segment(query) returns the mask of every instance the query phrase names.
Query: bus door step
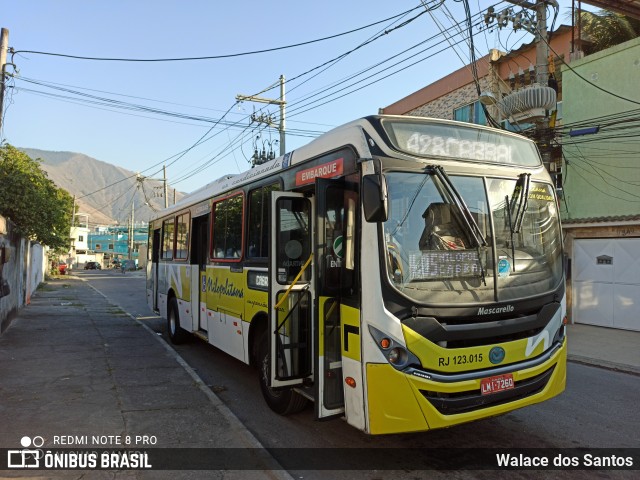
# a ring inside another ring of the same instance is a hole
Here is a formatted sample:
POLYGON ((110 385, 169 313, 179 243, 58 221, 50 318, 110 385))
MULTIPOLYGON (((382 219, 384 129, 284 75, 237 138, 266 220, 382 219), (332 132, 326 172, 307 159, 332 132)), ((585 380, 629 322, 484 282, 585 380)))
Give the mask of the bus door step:
POLYGON ((314 393, 313 388, 311 387, 296 386, 294 389, 297 393, 311 401, 314 402, 315 400, 313 393, 314 393))
POLYGON ((206 342, 208 342, 208 336, 206 331, 198 330, 200 331, 194 331, 193 334, 197 337, 205 341, 206 342))

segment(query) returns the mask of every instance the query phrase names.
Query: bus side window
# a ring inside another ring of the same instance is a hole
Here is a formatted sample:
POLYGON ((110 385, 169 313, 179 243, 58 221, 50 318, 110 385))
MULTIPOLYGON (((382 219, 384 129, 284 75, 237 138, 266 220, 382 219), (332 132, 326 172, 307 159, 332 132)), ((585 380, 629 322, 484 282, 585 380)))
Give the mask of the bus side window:
POLYGON ((221 259, 237 259, 241 257, 242 253, 242 227, 243 201, 244 195, 240 193, 214 203, 212 208, 213 212, 213 220, 212 233, 213 237, 212 246, 212 258, 221 259))
POLYGON ((249 192, 249 203, 248 224, 247 235, 248 239, 247 256, 250 258, 264 258, 268 257, 269 233, 269 222, 270 192, 281 190, 278 183, 257 188, 249 192))

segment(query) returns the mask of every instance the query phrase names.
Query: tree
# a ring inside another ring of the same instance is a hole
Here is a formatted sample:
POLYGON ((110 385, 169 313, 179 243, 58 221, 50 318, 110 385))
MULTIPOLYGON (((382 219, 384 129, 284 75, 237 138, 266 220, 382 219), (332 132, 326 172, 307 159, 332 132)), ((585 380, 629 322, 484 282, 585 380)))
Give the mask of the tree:
POLYGON ((591 42, 591 45, 585 46, 585 54, 591 54, 614 46, 637 37, 640 35, 640 21, 620 14, 604 10, 601 10, 597 13, 586 11, 579 12, 582 31, 584 37, 591 42))
POLYGON ((54 249, 65 250, 69 248, 69 237, 73 200, 67 191, 57 187, 47 176, 40 166, 41 160, 33 160, 29 156, 10 145, 0 146, 0 214, 11 219, 16 226, 18 232, 26 237, 34 239, 54 249))

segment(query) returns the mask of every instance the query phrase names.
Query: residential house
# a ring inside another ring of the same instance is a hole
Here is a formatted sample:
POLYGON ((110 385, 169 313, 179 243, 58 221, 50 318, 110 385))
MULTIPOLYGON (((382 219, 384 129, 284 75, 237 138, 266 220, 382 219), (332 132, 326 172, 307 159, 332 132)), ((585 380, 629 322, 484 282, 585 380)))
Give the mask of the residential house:
POLYGON ((94 260, 93 256, 89 250, 88 244, 89 230, 90 232, 88 221, 89 215, 81 213, 76 213, 73 224, 70 230, 70 238, 71 242, 70 249, 66 258, 61 258, 61 260, 66 262, 69 269, 84 265, 86 261, 94 260))
POLYGON ((640 164, 640 46, 640 37, 573 62, 562 69, 564 88, 562 146, 564 158, 561 208, 566 250, 570 260, 569 291, 572 295, 572 321, 577 322, 640 331, 640 164))
POLYGON ((148 229, 146 225, 143 227, 138 226, 134 229, 133 244, 131 246, 129 241, 130 235, 130 228, 126 226, 113 226, 97 229, 89 234, 89 248, 97 254, 100 253, 104 255, 104 261, 108 264, 116 259, 121 260, 129 258, 129 248, 132 247, 131 254, 133 259, 138 261, 138 265, 142 267, 146 265, 146 244, 148 240, 148 229))

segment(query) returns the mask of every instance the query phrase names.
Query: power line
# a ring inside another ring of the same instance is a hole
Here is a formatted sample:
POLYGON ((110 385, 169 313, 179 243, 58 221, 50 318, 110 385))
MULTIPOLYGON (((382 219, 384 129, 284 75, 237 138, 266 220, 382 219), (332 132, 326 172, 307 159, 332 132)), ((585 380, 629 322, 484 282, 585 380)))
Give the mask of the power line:
POLYGON ((289 80, 290 82, 307 75, 312 72, 321 68, 323 69, 316 73, 289 90, 289 93, 295 90, 318 76, 337 64, 349 55, 364 46, 381 37, 382 32, 383 33, 387 34, 386 29, 390 28, 393 24, 406 16, 409 12, 405 12, 405 15, 400 16, 382 30, 378 32, 362 43, 355 48, 333 59, 323 63, 323 64, 296 76, 289 80))
MULTIPOLYGON (((394 67, 413 59, 411 58, 405 58, 378 72, 372 74, 360 80, 337 90, 311 102, 289 110, 290 116, 298 115, 318 107, 334 101, 386 79, 403 71, 427 60, 438 54, 443 52, 450 47, 444 46, 441 49, 392 72, 382 77, 372 81, 358 88, 352 90, 344 94, 315 106, 312 105, 358 84, 370 79, 387 71, 394 67), (304 110, 300 111, 303 107, 311 107, 304 110)), ((436 46, 431 46, 420 51, 416 55, 430 50, 436 46)), ((462 39, 456 43, 460 43, 465 40, 462 39)), ((391 57, 388 61, 396 57, 391 57)))
POLYGON ((207 60, 231 58, 278 51, 308 45, 324 41, 333 39, 353 33, 372 27, 404 15, 421 7, 422 6, 418 6, 404 12, 388 18, 360 27, 344 32, 325 37, 284 46, 238 53, 211 56, 191 57, 167 58, 146 59, 132 58, 93 57, 29 50, 16 50, 10 49, 11 55, 24 54, 35 54, 67 58, 82 60, 103 61, 140 62, 167 62, 184 61, 207 60))
POLYGON ((610 91, 601 87, 585 78, 581 75, 554 50, 546 38, 541 39, 546 43, 548 47, 563 64, 573 73, 579 78, 590 85, 599 90, 607 94, 622 100, 638 105, 640 105, 640 101, 633 100, 610 91))
MULTIPOLYGON (((234 144, 234 142, 237 143, 237 139, 238 137, 237 136, 233 143, 232 142, 223 148, 223 151, 216 155, 210 160, 201 167, 192 172, 190 172, 184 176, 179 178, 174 184, 178 182, 184 181, 185 179, 189 178, 198 173, 199 173, 206 168, 211 164, 216 163, 222 159, 218 157, 223 154, 226 150, 234 144), (218 159, 214 162, 211 162, 211 160, 215 160, 213 159, 218 159)), ((377 80, 357 89, 358 90, 353 90, 356 91, 377 82, 391 75, 387 75, 386 77, 377 80)), ((303 106, 308 106, 318 102, 319 101, 325 98, 330 95, 326 95, 328 96, 322 97, 322 98, 303 106)), ((361 81, 356 83, 359 83, 371 77, 384 72, 384 70, 383 71, 370 76, 361 81)), ((401 62, 399 62, 386 69, 385 70, 387 70, 392 67, 409 59, 406 59, 401 62)), ((347 87, 341 89, 336 92, 332 93, 331 95, 334 95, 340 91, 342 91, 346 88, 349 88, 347 87)), ((409 68, 407 67, 392 73, 393 74, 395 74, 407 68, 409 68)), ((340 97, 337 97, 340 98, 348 94, 353 93, 353 91, 352 91, 340 97)), ((261 92, 262 93, 269 90, 269 87, 261 92)), ((305 111, 309 110, 312 108, 315 108, 321 105, 317 105, 316 107, 311 107, 305 111)), ((432 56, 432 55, 428 57, 421 60, 419 61, 423 61, 432 56)), ((305 74, 302 74, 294 78, 299 78, 305 74)), ((413 64, 409 65, 409 67, 415 64, 420 62, 414 62, 413 64)), ((429 47, 429 48, 422 51, 423 52, 434 47, 429 47)), ((302 101, 298 101, 293 104, 297 104, 301 102, 302 101)), ((337 98, 330 100, 331 101, 337 100, 337 98)), ((390 58, 392 59, 396 57, 397 57, 397 55, 393 57, 390 58)), ((398 55, 400 55, 408 50, 406 50, 400 54, 398 55)), ((380 62, 379 64, 385 63, 386 61, 384 62, 380 62)), ((242 132, 239 136, 243 136, 242 132)), ((355 83, 353 84, 349 86, 351 86, 355 85, 355 83)), ((426 42, 424 42, 419 43, 422 44, 426 42)), ((308 73, 310 71, 308 71, 304 73, 308 73)), ((328 103, 330 102, 326 102, 324 103, 328 103)), ((302 113, 304 112, 299 112, 302 113)))
MULTIPOLYGON (((41 81, 16 77, 25 82, 65 92, 80 97, 78 100, 72 97, 47 93, 41 91, 22 88, 19 90, 49 96, 55 98, 60 98, 70 100, 77 100, 90 105, 97 105, 133 111, 138 111, 177 118, 207 123, 221 124, 227 126, 236 127, 238 122, 223 121, 219 119, 209 117, 197 116, 154 108, 143 105, 120 101, 105 97, 96 96, 78 91, 49 84, 41 81)), ((319 131, 298 129, 294 129, 290 132, 295 135, 317 135, 323 133, 319 131)))
MULTIPOLYGON (((580 173, 580 169, 581 170, 586 173, 591 173, 584 168, 580 166, 573 163, 567 164, 567 168, 572 167, 572 170, 589 185, 601 193, 609 197, 615 198, 619 200, 631 203, 640 203, 640 196, 631 194, 614 186, 614 188, 635 197, 639 200, 633 200, 627 199, 614 195, 610 192, 606 192, 597 186, 592 183, 580 173)), ((600 177, 605 183, 611 186, 610 184, 600 177)))
MULTIPOLYGON (((187 149, 171 157, 169 157, 175 159, 170 163, 172 164, 176 162, 185 155, 191 150, 197 146, 209 140, 215 136, 215 135, 210 137, 206 138, 209 133, 210 133, 211 129, 204 136, 200 138, 197 142, 187 149)), ((230 127, 234 127, 240 125, 242 121, 243 120, 241 120, 237 122, 221 122, 222 119, 217 119, 217 123, 215 124, 220 124, 221 126, 225 126, 225 127, 222 131, 228 130, 230 127)), ((356 91, 360 90, 363 88, 383 79, 400 72, 404 70, 406 68, 402 68, 404 69, 401 69, 391 73, 391 74, 384 77, 368 84, 362 87, 352 91, 340 96, 339 98, 341 98, 356 91)), ((303 106, 303 107, 307 107, 312 105, 318 102, 327 97, 324 97, 320 99, 303 106)), ((397 18, 401 15, 406 15, 407 12, 411 12, 417 8, 421 8, 421 6, 419 6, 415 8, 397 16, 391 17, 393 20, 393 18, 397 18)), ((399 64, 395 64, 390 67, 380 72, 377 72, 376 75, 380 75, 394 66, 399 64)), ((144 172, 145 172, 164 162, 159 162, 159 163, 149 168, 144 170, 144 172)), ((320 106, 321 105, 316 105, 316 106, 308 108, 306 111, 320 106)), ((345 89, 341 89, 336 92, 335 92, 331 95, 334 95, 345 89)), ((157 109, 149 109, 154 112, 152 113, 157 113, 157 109)), ((357 83, 360 83, 368 78, 372 78, 374 76, 370 76, 365 79, 357 83)), ((305 131, 307 132, 303 132, 303 134, 305 133, 309 134, 313 131, 305 131)), ((410 66, 414 65, 420 62, 415 62, 411 65, 408 66, 410 66)), ((421 60, 422 61, 423 61, 431 57, 428 57, 421 60)), ((139 107, 140 106, 138 106, 131 107, 135 109, 139 107)), ((194 118, 194 116, 188 116, 188 118, 194 118)), ((197 117, 198 121, 203 117, 197 117)), ((391 58, 391 59, 396 58, 398 57, 396 56, 392 57, 391 58)), ((320 132, 313 132, 313 134, 318 133, 322 133, 320 132)), ((334 99, 330 101, 337 100, 337 98, 335 98, 334 99)), ((216 135, 217 135, 222 132, 217 132, 216 135)), ((111 106, 113 105, 109 102, 109 105, 111 106)), ((172 115, 171 111, 168 115, 172 115)), ((246 133, 246 129, 242 131, 246 133)), ((120 103, 125 104, 125 101, 120 103)), ((166 115, 166 112, 161 113, 166 115)), ((390 19, 387 19, 383 21, 387 21, 390 19)), ((403 60, 407 62, 408 59, 403 60)), ((148 107, 142 106, 146 109, 148 107)), ((298 77, 300 77, 305 74, 303 74, 298 77)), ((108 186, 104 188, 108 188, 110 186, 108 186)), ((91 194, 88 194, 84 196, 87 196, 91 194)), ((327 103, 329 102, 325 102, 322 104, 327 103)), ((108 102, 110 99, 107 99, 108 102)), ((352 86, 355 85, 354 83, 352 86)), ((226 112, 229 113, 229 111, 226 112)), ((418 17, 413 17, 416 18, 418 17)), ((423 52, 425 51, 424 49, 423 52)), ((333 88, 335 87, 330 87, 333 88)))
MULTIPOLYGON (((222 159, 218 157, 221 155, 227 150, 235 143, 237 143, 238 137, 242 137, 246 129, 234 140, 235 141, 230 143, 224 147, 222 151, 200 167, 178 179, 179 180, 172 182, 175 184, 184 180, 191 177, 196 174, 199 173, 212 164, 222 159), (218 159, 214 162, 211 161, 217 158, 218 159)), ((269 88, 264 90, 259 93, 263 93, 269 90, 269 88)), ((408 21, 403 23, 403 25, 407 25, 408 21)), ((295 78, 299 78, 303 75, 300 75, 295 78)))

